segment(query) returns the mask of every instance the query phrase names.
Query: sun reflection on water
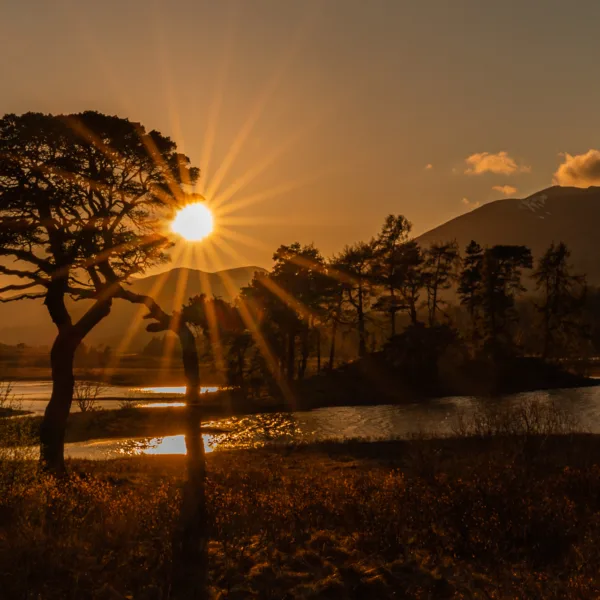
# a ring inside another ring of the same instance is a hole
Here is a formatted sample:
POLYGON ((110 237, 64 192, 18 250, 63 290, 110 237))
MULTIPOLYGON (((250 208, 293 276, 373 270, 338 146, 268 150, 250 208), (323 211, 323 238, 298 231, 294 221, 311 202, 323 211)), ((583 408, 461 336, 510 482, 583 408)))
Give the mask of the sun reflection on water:
MULTIPOLYGON (((205 428, 215 428, 220 431, 202 434, 205 452, 209 453, 219 449, 242 449, 259 448, 271 443, 287 443, 300 440, 305 436, 295 419, 288 414, 281 413, 265 414, 246 417, 236 417, 203 423, 205 428)), ((119 440, 116 452, 119 456, 160 455, 186 455, 186 449, 184 434, 161 437, 147 438, 135 438, 119 440)))
MULTIPOLYGON (((186 391, 186 386, 151 386, 153 387, 134 388, 133 391, 142 393, 147 394, 169 394, 184 395, 186 391)), ((220 389, 216 386, 204 386, 200 388, 202 394, 207 393, 212 393, 217 391, 220 389)))
POLYGON ((155 408, 176 407, 184 407, 186 403, 182 402, 153 402, 151 403, 140 403, 138 406, 142 408, 155 408))
MULTIPOLYGON (((177 435, 153 438, 125 440, 119 450, 120 453, 127 456, 138 455, 186 455, 185 435, 177 435)), ((213 434, 203 434, 203 440, 205 452, 209 453, 214 451, 216 445, 213 434)))

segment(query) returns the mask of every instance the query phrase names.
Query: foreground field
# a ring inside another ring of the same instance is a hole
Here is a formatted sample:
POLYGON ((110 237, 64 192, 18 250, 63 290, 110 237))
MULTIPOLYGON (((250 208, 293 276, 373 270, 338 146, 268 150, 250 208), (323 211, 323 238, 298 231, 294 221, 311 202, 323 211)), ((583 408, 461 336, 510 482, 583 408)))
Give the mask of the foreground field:
MULTIPOLYGON (((600 592, 600 466, 600 439, 593 435, 503 437, 336 444, 215 453, 209 456, 209 506, 211 511, 210 582, 214 598, 596 598, 600 592)), ((0 490, 0 577, 3 599, 35 598, 160 599, 169 597, 171 540, 184 468, 183 457, 146 457, 108 462, 71 462, 73 478, 61 487, 49 480, 37 479, 32 466, 8 461, 2 464, 0 490)))

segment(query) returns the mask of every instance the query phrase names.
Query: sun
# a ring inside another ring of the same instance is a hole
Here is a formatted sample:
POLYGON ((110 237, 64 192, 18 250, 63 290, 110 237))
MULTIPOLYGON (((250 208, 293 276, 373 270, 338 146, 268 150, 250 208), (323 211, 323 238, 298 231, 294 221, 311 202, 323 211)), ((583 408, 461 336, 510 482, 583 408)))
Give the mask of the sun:
POLYGON ((213 232, 214 226, 214 219, 212 213, 205 203, 197 202, 186 206, 179 210, 172 221, 171 228, 174 233, 191 242, 195 242, 203 240, 213 232))

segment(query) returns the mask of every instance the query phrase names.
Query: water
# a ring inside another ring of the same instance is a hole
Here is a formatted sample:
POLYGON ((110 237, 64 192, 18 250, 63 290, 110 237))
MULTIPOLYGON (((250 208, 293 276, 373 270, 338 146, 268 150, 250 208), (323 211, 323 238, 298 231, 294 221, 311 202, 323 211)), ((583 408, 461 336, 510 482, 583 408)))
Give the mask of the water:
MULTIPOLYGON (((473 397, 447 397, 423 403, 353 407, 333 407, 293 413, 273 413, 214 420, 204 425, 224 429, 224 433, 207 433, 203 435, 205 450, 211 452, 218 450, 254 448, 274 443, 308 442, 357 438, 379 440, 413 436, 417 434, 446 435, 453 432, 460 414, 469 415, 483 403, 517 404, 528 401, 554 404, 574 417, 585 432, 600 433, 600 386, 563 390, 541 391, 518 394, 493 400, 473 397)), ((67 453, 70 457, 100 459, 143 455, 186 454, 183 434, 153 438, 137 438, 97 441, 68 445, 67 453)))
MULTIPOLYGON (((600 386, 573 389, 529 392, 493 400, 473 397, 446 397, 426 402, 409 404, 350 407, 333 407, 293 413, 271 413, 214 420, 204 425, 221 429, 222 433, 207 433, 203 435, 206 452, 259 447, 272 443, 309 442, 337 439, 364 438, 381 440, 399 437, 409 437, 416 434, 445 435, 453 432, 459 414, 468 416, 483 403, 517 404, 532 400, 543 403, 553 403, 573 416, 584 430, 593 433, 600 433, 600 386)), ((185 446, 183 434, 163 437, 98 440, 66 445, 66 455, 75 458, 103 459, 142 455, 185 454, 185 446)), ((135 388, 114 387, 106 389, 103 396, 136 400, 136 404, 151 407, 170 405, 182 406, 183 402, 165 402, 165 398, 175 399, 184 393, 184 388, 135 388)), ((44 410, 51 385, 47 382, 19 383, 14 390, 22 396, 23 408, 38 413, 44 410), (42 392, 46 392, 46 399, 41 398, 42 392)), ((117 408, 116 400, 100 400, 101 408, 117 408)), ((208 387, 205 391, 217 389, 208 387)))
MULTIPOLYGON (((114 409, 119 407, 119 403, 123 401, 132 401, 134 406, 159 407, 167 404, 164 400, 181 398, 185 393, 185 386, 143 387, 114 386, 108 385, 101 388, 95 407, 99 409, 114 409), (157 398, 164 401, 156 402, 157 398)), ((43 414, 51 394, 52 386, 52 381, 23 381, 11 383, 11 392, 18 401, 20 409, 38 415, 43 414)), ((208 386, 201 388, 202 393, 218 391, 218 387, 208 386)), ((75 401, 71 408, 71 412, 80 412, 75 401)), ((169 402, 168 404, 183 406, 181 402, 169 402)))

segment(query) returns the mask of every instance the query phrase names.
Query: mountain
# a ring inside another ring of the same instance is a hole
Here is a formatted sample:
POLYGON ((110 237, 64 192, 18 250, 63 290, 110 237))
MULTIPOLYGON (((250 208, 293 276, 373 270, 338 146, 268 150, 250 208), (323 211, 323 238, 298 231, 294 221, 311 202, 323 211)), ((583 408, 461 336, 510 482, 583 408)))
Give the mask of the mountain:
MULTIPOLYGON (((516 244, 530 247, 535 259, 539 258, 552 242, 565 242, 572 251, 571 261, 577 272, 586 273, 591 284, 600 285, 600 187, 576 188, 554 186, 522 199, 505 199, 492 202, 449 221, 418 237, 417 241, 426 247, 433 242, 457 241, 462 251, 472 239, 484 247, 498 244, 516 244)), ((153 296, 169 312, 187 302, 188 298, 201 293, 219 296, 229 301, 238 294, 240 288, 249 283, 256 271, 264 271, 257 267, 244 267, 212 273, 191 269, 177 268, 164 273, 135 280, 130 286, 133 291, 153 296)), ((55 334, 55 329, 40 302, 25 301, 13 304, 0 304, 0 342, 8 344, 23 342, 30 345, 50 344, 55 334)), ((151 339, 144 329, 145 323, 141 318, 145 310, 122 301, 115 301, 111 314, 91 333, 86 342, 94 344, 107 344, 118 348, 125 331, 137 331, 128 346, 134 350, 151 339)), ((72 304, 74 315, 84 313, 86 302, 72 304)))
POLYGON ((256 272, 265 272, 262 268, 250 266, 229 269, 213 273, 210 273, 195 269, 183 268, 176 268, 161 274, 142 278, 136 280, 128 287, 134 292, 152 296, 167 313, 177 309, 191 297, 204 293, 208 296, 216 296, 231 301, 239 294, 240 289, 249 283, 256 272))
MULTIPOLYGON (((153 296, 166 312, 170 312, 182 306, 189 298, 202 293, 223 298, 230 301, 237 296, 241 288, 249 283, 256 272, 265 271, 261 268, 251 266, 231 269, 210 273, 195 269, 181 268, 172 269, 163 273, 134 280, 129 287, 134 292, 153 296)), ((55 328, 51 322, 46 310, 40 301, 22 301, 16 303, 0 304, 0 342, 7 344, 25 343, 29 345, 50 345, 55 335, 55 328)), ((109 316, 98 325, 85 340, 87 344, 107 344, 117 348, 127 331, 135 332, 128 346, 131 349, 137 349, 151 338, 145 331, 146 322, 142 318, 146 311, 143 307, 132 305, 124 301, 116 300, 109 316)), ((75 319, 84 312, 89 303, 84 301, 71 303, 72 313, 75 319)))
POLYGON ((474 240, 482 246, 492 246, 498 244, 526 245, 530 248, 535 260, 541 256, 552 242, 565 242, 571 251, 571 262, 577 272, 587 274, 589 283, 600 286, 600 187, 580 188, 554 186, 522 199, 505 199, 491 202, 445 223, 418 237, 417 241, 425 247, 434 242, 457 241, 462 253, 469 241, 474 240))

